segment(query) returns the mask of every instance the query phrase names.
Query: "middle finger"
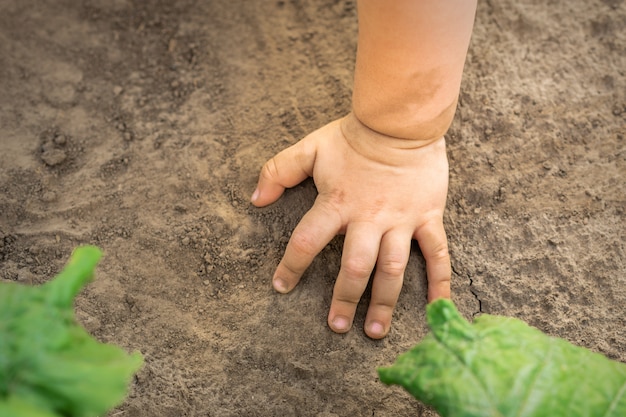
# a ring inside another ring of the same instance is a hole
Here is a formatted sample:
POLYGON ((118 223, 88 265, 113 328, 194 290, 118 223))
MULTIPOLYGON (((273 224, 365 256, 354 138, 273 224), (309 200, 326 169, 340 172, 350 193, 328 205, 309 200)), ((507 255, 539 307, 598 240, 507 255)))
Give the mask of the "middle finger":
POLYGON ((412 238, 411 233, 405 233, 395 230, 391 230, 384 234, 382 238, 372 286, 372 295, 366 318, 365 329, 367 335, 376 339, 384 337, 389 331, 393 312, 402 288, 405 270, 409 259, 412 238))
POLYGON ((381 234, 372 223, 352 223, 347 226, 340 270, 334 288, 328 320, 329 326, 336 332, 341 333, 346 332, 350 329, 358 303, 366 287, 377 259, 380 242, 381 234))

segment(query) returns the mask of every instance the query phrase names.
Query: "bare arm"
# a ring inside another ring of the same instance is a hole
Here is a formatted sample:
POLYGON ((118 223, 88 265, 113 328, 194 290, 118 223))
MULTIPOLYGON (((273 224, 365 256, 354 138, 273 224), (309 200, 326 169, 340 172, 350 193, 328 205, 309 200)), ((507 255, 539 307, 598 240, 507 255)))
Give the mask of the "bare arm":
POLYGON ((477 0, 358 0, 359 33, 353 96, 353 112, 360 121, 371 129, 393 137, 429 141, 439 139, 447 130, 454 116, 464 65, 473 25, 477 0))

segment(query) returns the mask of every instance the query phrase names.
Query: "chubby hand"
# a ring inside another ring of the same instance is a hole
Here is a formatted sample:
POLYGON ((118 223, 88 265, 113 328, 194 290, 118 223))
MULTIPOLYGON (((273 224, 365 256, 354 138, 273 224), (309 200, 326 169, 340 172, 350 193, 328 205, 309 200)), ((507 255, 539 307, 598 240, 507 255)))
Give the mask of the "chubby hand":
POLYGON ((417 239, 425 260, 429 285, 428 299, 449 298, 451 270, 443 219, 448 183, 448 167, 444 138, 428 141, 415 141, 390 137, 371 130, 360 122, 352 113, 313 132, 294 145, 284 150, 265 163, 260 174, 258 185, 252 197, 252 203, 260 208, 277 200, 285 190, 312 176, 318 192, 315 202, 294 230, 273 278, 273 286, 278 292, 286 293, 292 290, 314 258, 337 234, 345 234, 341 265, 334 289, 327 323, 334 332, 345 333, 351 328, 356 308, 374 269, 371 298, 365 322, 365 332, 370 338, 381 339, 389 332, 393 311, 400 293, 412 239, 417 239))

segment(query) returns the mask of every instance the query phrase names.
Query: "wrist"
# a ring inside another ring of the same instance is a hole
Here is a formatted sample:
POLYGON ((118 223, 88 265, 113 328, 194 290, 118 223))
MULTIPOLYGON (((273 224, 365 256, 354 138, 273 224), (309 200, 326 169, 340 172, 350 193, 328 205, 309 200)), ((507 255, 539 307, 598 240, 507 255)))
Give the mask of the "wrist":
POLYGON ((413 138, 399 137, 387 134, 388 129, 383 128, 382 132, 374 129, 362 122, 355 113, 351 112, 340 121, 341 131, 346 140, 355 151, 370 160, 393 166, 405 165, 414 161, 416 153, 422 153, 431 150, 445 155, 445 140, 442 132, 438 137, 436 134, 413 138))
POLYGON ((437 140, 446 134, 454 118, 458 101, 458 96, 446 104, 436 104, 430 103, 426 105, 401 106, 387 109, 379 103, 358 99, 359 95, 355 94, 353 98, 353 114, 361 123, 376 132, 411 142, 422 143, 427 143, 437 140))

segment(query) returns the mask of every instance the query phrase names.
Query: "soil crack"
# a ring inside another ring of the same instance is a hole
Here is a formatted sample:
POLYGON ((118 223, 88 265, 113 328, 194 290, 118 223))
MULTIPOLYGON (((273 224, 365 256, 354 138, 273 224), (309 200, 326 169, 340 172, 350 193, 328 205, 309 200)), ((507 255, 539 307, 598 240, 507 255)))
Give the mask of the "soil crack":
MULTIPOLYGON (((472 317, 483 313, 482 306, 482 301, 479 296, 478 294, 473 287, 474 280, 473 280, 469 274, 467 274, 466 277, 469 281, 469 283, 468 288, 470 292, 474 297, 478 304, 478 310, 472 313, 472 317)), ((454 266, 452 266, 452 272, 456 275, 460 277, 464 277, 464 274, 462 274, 456 270, 454 266)))

